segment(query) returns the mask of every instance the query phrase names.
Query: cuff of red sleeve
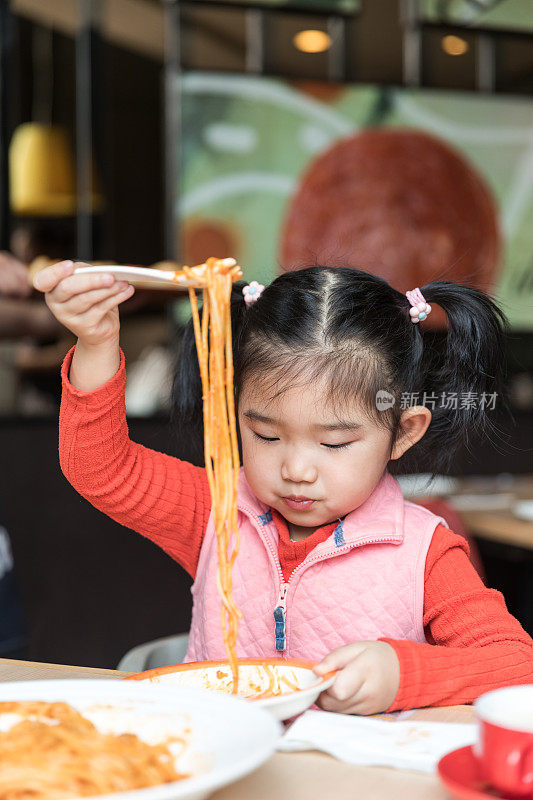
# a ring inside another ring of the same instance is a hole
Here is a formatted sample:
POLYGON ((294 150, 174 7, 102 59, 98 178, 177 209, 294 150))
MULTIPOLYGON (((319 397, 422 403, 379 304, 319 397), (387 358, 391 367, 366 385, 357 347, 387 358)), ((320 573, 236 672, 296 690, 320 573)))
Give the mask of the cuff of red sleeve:
POLYGON ((126 385, 126 379, 125 358, 122 350, 120 350, 120 365, 114 376, 104 384, 96 389, 90 392, 79 390, 71 384, 69 377, 70 368, 75 349, 74 345, 66 355, 63 362, 61 370, 61 376, 63 392, 78 402, 93 406, 107 405, 114 400, 118 398, 123 398, 126 385))
POLYGON ((409 640, 394 640, 386 638, 378 639, 389 644, 395 651, 400 663, 400 682, 398 690, 393 702, 386 713, 419 707, 420 689, 422 682, 422 665, 420 657, 420 648, 417 643, 409 640))

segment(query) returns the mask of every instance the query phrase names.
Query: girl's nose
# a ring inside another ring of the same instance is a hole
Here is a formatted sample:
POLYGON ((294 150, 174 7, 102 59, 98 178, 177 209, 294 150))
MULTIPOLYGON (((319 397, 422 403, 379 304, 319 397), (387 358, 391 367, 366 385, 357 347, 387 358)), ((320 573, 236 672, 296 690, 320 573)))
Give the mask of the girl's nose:
POLYGON ((291 452, 287 453, 282 463, 281 474, 282 479, 294 483, 304 482, 313 483, 317 478, 317 469, 303 452, 291 448, 291 452))

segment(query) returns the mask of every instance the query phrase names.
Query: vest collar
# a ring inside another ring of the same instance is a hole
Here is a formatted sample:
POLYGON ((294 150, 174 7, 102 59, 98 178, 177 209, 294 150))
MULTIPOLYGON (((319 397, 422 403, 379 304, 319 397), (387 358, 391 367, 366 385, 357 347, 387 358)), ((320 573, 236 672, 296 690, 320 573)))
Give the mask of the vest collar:
MULTIPOLYGON (((316 552, 332 548, 332 542, 337 549, 347 545, 367 544, 388 542, 400 544, 403 540, 404 532, 404 499, 399 484, 386 470, 374 490, 364 503, 341 520, 332 535, 324 542, 316 546, 316 552)), ((246 479, 243 466, 240 470, 237 503, 238 508, 245 513, 250 512, 259 517, 264 516, 263 525, 271 520, 270 508, 255 496, 246 479)))

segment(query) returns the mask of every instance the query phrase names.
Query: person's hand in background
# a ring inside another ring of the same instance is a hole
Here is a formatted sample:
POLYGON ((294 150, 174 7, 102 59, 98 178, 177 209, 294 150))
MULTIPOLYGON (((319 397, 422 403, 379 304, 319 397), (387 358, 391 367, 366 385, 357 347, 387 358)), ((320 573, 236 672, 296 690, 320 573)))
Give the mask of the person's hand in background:
POLYGON ((0 340, 5 339, 18 340, 28 336, 36 342, 45 341, 58 336, 62 328, 41 298, 31 297, 33 289, 31 285, 29 269, 25 263, 8 252, 0 250, 0 340))
POLYGON ((31 294, 32 288, 29 279, 29 275, 27 266, 12 255, 5 251, 0 251, 0 296, 5 296, 15 298, 26 298, 31 294))

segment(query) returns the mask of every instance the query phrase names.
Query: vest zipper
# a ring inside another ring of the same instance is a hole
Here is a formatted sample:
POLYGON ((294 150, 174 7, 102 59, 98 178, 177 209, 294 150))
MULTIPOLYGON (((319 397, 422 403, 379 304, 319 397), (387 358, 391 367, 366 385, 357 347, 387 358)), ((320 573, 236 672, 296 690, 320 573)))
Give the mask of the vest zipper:
POLYGON ((278 651, 286 651, 286 597, 288 589, 288 582, 283 582, 280 587, 280 590, 276 607, 273 613, 275 624, 275 649, 278 651))
MULTIPOLYGON (((346 552, 356 547, 374 543, 382 543, 394 541, 393 537, 387 537, 379 539, 374 538, 357 542, 349 543, 328 552, 305 561, 298 565, 289 576, 289 581, 285 581, 278 555, 274 549, 268 537, 265 537, 265 541, 272 556, 277 569, 280 580, 280 590, 278 596, 277 603, 273 613, 274 619, 275 650, 285 652, 287 648, 286 633, 286 617, 287 613, 286 604, 286 598, 290 582, 300 568, 309 566, 311 564, 340 553, 346 552)), ((263 530, 264 526, 257 514, 247 507, 240 507, 253 515, 263 530)))
MULTIPOLYGON (((285 581, 278 555, 272 545, 267 535, 264 540, 271 554, 279 576, 280 582, 280 588, 276 605, 273 612, 274 622, 274 627, 275 649, 280 652, 285 652, 287 648, 286 633, 286 599, 289 583, 285 581)), ((262 529, 265 527, 257 515, 252 510, 247 507, 241 507, 254 517, 262 529)), ((289 582, 294 572, 294 570, 289 577, 289 582)))

